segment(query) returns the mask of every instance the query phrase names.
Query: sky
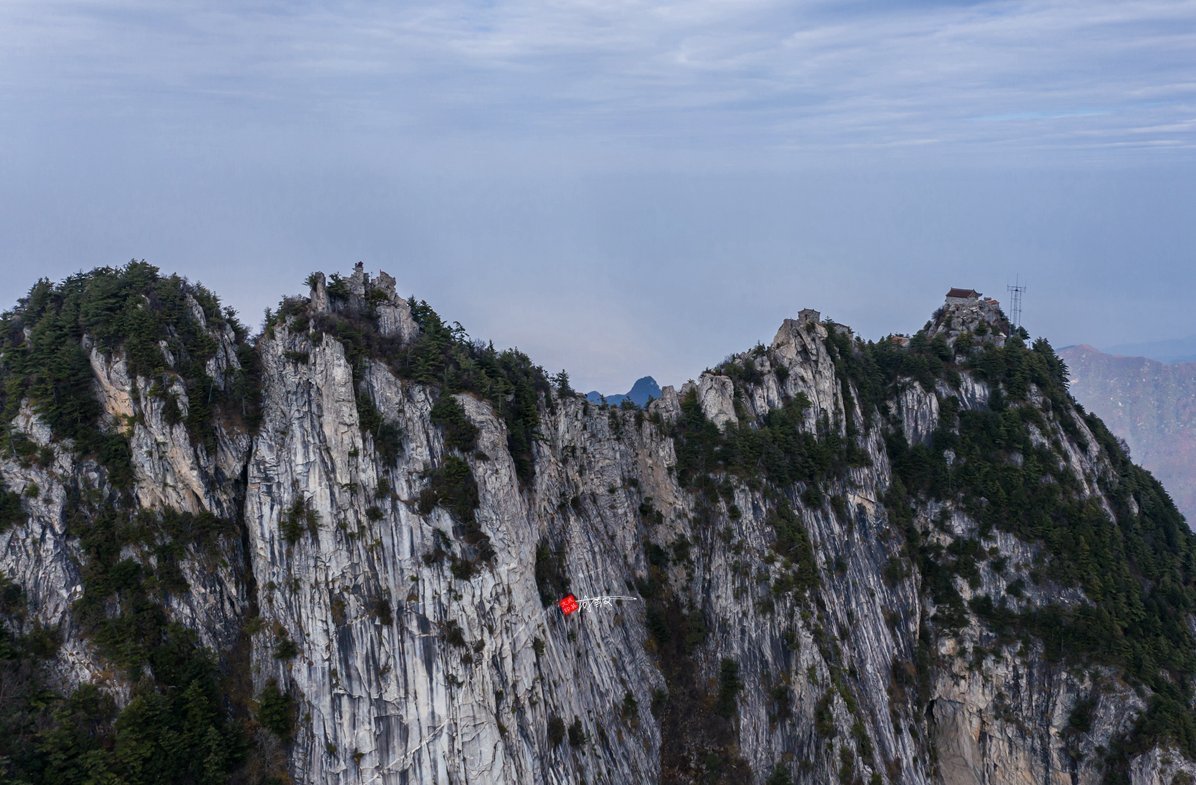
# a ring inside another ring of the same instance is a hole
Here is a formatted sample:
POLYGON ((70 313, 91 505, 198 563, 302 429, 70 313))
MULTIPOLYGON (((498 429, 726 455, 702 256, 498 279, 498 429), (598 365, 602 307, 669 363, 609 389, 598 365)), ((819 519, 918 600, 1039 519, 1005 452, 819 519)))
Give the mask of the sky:
POLYGON ((359 259, 479 338, 521 348, 551 372, 564 367, 578 389, 621 392, 643 374, 674 385, 774 334, 782 319, 810 306, 870 337, 918 329, 954 285, 1006 299, 1006 285, 1025 281, 1024 325, 1057 345, 1122 344, 1196 335, 1190 300, 1196 280, 1196 1, 1037 0, 1033 2, 836 2, 580 0, 400 3, 81 0, 4 0, 0 15, 0 308, 7 308, 37 280, 140 258, 208 285, 251 324, 314 270, 348 272, 359 259))

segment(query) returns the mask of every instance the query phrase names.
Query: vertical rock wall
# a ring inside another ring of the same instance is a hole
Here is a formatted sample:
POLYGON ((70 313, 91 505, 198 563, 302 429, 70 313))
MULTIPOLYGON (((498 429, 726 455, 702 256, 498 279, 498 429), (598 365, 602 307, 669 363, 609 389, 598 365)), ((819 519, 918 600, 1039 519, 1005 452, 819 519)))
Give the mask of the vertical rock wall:
MULTIPOLYGON (((1102 748, 1132 725, 1145 702, 1111 670, 1070 668, 1046 661, 1037 650, 998 643, 973 616, 955 633, 930 639, 925 628, 934 609, 918 572, 897 570, 903 539, 885 509, 893 472, 878 419, 861 410, 827 347, 827 327, 814 320, 785 320, 770 346, 731 359, 753 377, 747 384, 716 371, 638 411, 591 406, 578 396, 542 396, 534 476, 521 481, 508 447, 507 426, 488 401, 465 393, 455 398, 479 436, 467 455, 448 447, 431 414, 440 390, 395 377, 383 358, 354 359, 309 317, 340 312, 372 313, 381 335, 406 343, 420 334, 412 309, 384 273, 375 283, 360 270, 335 286, 317 275, 302 319, 282 318, 260 340, 262 420, 255 434, 233 420, 214 423, 214 440, 197 441, 119 355, 92 349, 91 362, 107 428, 125 431, 133 451, 134 498, 141 509, 208 512, 235 524, 236 536, 221 537, 217 555, 192 553, 181 567, 191 592, 168 598, 171 616, 197 631, 203 644, 227 655, 254 613, 249 671, 256 692, 273 679, 298 701, 297 735, 289 749, 289 773, 297 783, 632 783, 697 781, 693 772, 746 765, 755 784, 777 771, 803 783, 1099 783, 1102 748), (812 545, 818 588, 808 593, 785 587, 794 565, 774 550, 777 496, 758 484, 727 477, 712 500, 681 486, 672 429, 689 394, 716 428, 736 429, 800 398, 803 432, 854 441, 864 458, 813 494, 798 486, 787 498, 812 545), (429 476, 451 456, 466 462, 477 486, 476 528, 489 540, 494 556, 470 569, 467 526, 440 506, 420 504, 429 476), (679 671, 664 656, 642 589, 667 592, 671 608, 701 622, 679 671), (538 547, 578 597, 634 597, 566 618, 542 602, 536 571, 538 547), (393 461, 362 426, 362 400, 402 434, 393 461), (1100 685, 1088 732, 1069 730, 1070 713, 1100 685), (706 727, 703 717, 726 708, 728 661, 739 679, 723 724, 706 727), (698 747, 730 729, 721 763, 698 747), (661 728, 692 726, 697 740, 664 736, 661 728), (693 717, 667 716, 684 705, 693 717)), ((0 454, 0 480, 21 498, 28 522, 0 534, 0 570, 26 589, 31 624, 62 625, 63 645, 53 667, 64 688, 91 680, 124 689, 73 624, 71 606, 80 594, 79 549, 67 526, 72 492, 106 488, 103 468, 77 457, 26 406, 12 425, 42 449, 44 459, 30 466, 0 454)), ((975 583, 958 585, 964 599, 999 595, 1042 560, 1039 547, 999 532, 984 536, 963 511, 941 504, 918 507, 914 524, 939 546, 977 537, 990 556, 975 583)), ((991 390, 966 372, 956 388, 927 390, 911 380, 886 404, 907 444, 927 443, 950 396, 964 410, 985 408, 991 390)), ((1056 423, 1037 437, 1061 445, 1063 462, 1095 499, 1108 468, 1089 432, 1082 446, 1056 423)), ((1196 769, 1172 750, 1152 750, 1134 760, 1129 776, 1134 785, 1166 784, 1196 769)), ((211 328, 219 349, 205 371, 221 386, 238 365, 234 335, 211 328)), ((1029 588, 1019 600, 1024 605, 1085 602, 1081 592, 1047 583, 1029 588)), ((179 383, 168 389, 185 415, 187 390, 179 383)))

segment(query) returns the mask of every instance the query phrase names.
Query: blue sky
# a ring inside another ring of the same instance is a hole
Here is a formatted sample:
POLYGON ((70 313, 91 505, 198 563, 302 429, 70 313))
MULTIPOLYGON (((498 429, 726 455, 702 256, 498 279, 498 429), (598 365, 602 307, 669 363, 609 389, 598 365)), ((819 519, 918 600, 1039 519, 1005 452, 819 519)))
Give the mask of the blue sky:
POLYGON ((7 0, 0 7, 0 262, 7 307, 38 278, 141 257, 209 284, 251 322, 313 269, 347 269, 360 258, 479 336, 522 348, 550 369, 566 367, 579 387, 620 391, 645 372, 673 384, 772 334, 782 318, 810 305, 873 336, 918 328, 952 284, 1001 296, 1016 274, 1032 285, 1024 307, 1027 327, 1057 343, 1121 343, 1196 334, 1188 301, 1196 280, 1196 2, 774 2, 763 0, 691 2, 269 3, 7 0))

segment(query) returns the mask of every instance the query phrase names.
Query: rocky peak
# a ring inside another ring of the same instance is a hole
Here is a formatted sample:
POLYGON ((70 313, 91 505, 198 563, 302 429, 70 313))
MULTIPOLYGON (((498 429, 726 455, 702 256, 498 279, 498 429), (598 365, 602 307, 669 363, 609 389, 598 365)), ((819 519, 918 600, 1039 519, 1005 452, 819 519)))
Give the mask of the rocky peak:
POLYGON ((312 275, 310 299, 289 298, 252 345, 200 294, 206 340, 188 304, 142 267, 45 288, 0 328, 3 423, 0 462, 0 704, 0 768, 5 778, 37 784, 128 780, 131 762, 153 761, 151 781, 332 783, 654 783, 938 785, 957 782, 1170 785, 1196 776, 1196 720, 1192 716, 1196 542, 1158 484, 1131 463, 1097 418, 1082 413, 1068 397, 1063 367, 1046 342, 997 344, 998 319, 986 304, 951 304, 931 322, 958 350, 925 339, 869 343, 807 311, 783 323, 771 344, 757 344, 641 409, 592 406, 519 353, 474 343, 424 305, 398 299, 391 276, 368 277, 361 266, 349 277, 312 275), (139 323, 142 287, 160 320, 124 333, 113 326, 139 323), (554 605, 568 591, 588 606, 566 617, 554 605), (962 336, 992 336, 959 352, 962 336))
POLYGON ((310 305, 315 314, 337 313, 374 321, 381 335, 407 341, 419 334, 419 327, 412 312, 410 302, 396 294, 396 280, 383 270, 374 278, 364 271, 364 263, 358 262, 348 279, 334 274, 330 282, 322 272, 313 273, 308 277, 310 305))
POLYGON ((945 304, 935 312, 925 329, 930 338, 942 335, 952 347, 960 336, 967 335, 976 343, 998 346, 1002 346, 1007 338, 1013 331, 1011 324, 1001 309, 998 301, 990 297, 985 297, 973 290, 952 289, 948 294, 945 304))

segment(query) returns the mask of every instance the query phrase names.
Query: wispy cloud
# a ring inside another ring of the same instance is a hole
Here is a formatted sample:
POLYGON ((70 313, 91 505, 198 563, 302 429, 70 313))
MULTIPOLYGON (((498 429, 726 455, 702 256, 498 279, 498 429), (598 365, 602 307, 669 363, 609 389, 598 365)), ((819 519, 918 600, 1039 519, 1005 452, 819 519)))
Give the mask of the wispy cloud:
POLYGON ((928 145, 1027 151, 1103 146, 1142 151, 1190 146, 1196 106, 1196 1, 1045 0, 1034 2, 847 4, 751 1, 650 2, 646 0, 447 2, 388 5, 357 3, 159 3, 130 0, 11 0, 0 7, 0 92, 6 124, 68 102, 83 116, 102 115, 116 105, 143 107, 147 117, 218 113, 233 123, 266 111, 280 125, 320 116, 420 137, 545 138, 633 144, 648 151, 683 144, 698 149, 734 146, 826 152, 928 145))

